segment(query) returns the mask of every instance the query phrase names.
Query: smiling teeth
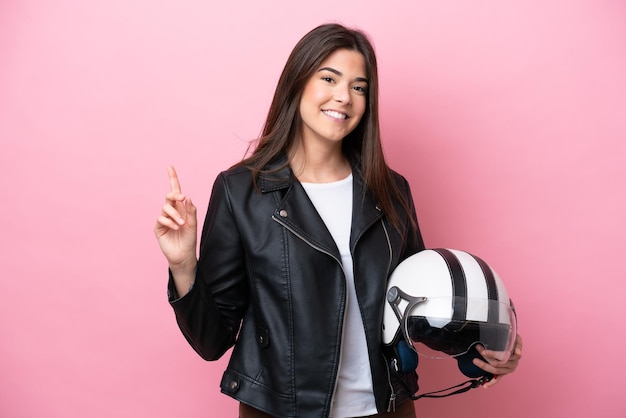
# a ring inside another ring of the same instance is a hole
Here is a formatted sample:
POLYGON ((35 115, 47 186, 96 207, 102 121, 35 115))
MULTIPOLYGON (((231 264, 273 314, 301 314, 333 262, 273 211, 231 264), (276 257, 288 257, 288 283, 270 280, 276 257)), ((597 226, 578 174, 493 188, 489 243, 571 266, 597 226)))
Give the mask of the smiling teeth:
POLYGON ((328 116, 339 119, 346 119, 347 117, 347 115, 345 114, 330 110, 325 110, 322 112, 328 116))

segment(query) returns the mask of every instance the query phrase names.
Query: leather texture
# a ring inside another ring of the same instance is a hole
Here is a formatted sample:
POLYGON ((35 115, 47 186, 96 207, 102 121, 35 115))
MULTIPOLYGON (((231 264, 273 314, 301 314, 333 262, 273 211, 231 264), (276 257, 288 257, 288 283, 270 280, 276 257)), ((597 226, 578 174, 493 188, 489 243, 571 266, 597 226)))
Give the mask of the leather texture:
MULTIPOLYGON (((222 392, 271 415, 279 417, 319 418, 329 416, 339 364, 346 291, 346 284, 339 252, 332 238, 301 185, 284 162, 278 161, 281 168, 259 178, 257 191, 254 185, 251 172, 242 166, 220 173, 215 181, 202 233, 196 282, 188 294, 178 299, 170 276, 169 295, 180 329, 195 351, 206 360, 216 360, 234 345, 229 364, 220 384, 222 392)), ((415 210, 405 214, 400 229, 393 228, 379 209, 364 184, 357 167, 353 165, 353 213, 350 246, 354 262, 355 286, 366 335, 378 411, 386 411, 393 397, 400 403, 403 397, 396 376, 390 375, 381 344, 383 307, 388 277, 401 260, 424 248, 420 232, 410 227, 410 216, 415 217, 415 210)), ((393 173, 399 187, 413 206, 408 184, 402 176, 393 173)), ((417 375, 413 372, 403 376, 406 386, 417 392, 417 375)))

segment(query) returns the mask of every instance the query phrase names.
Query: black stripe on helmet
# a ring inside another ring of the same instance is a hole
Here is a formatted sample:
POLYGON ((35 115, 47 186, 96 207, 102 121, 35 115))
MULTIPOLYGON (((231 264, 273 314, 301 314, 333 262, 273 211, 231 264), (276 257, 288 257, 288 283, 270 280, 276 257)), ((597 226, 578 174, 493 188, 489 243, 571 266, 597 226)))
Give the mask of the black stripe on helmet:
POLYGON ((452 305, 453 311, 452 320, 465 320, 467 315, 467 285, 465 273, 459 260, 450 250, 439 248, 438 249, 432 249, 439 254, 445 261, 448 267, 452 281, 453 292, 452 305))
MULTIPOLYGON (((484 275, 487 287, 487 293, 489 301, 494 301, 499 302, 499 297, 498 290, 495 278, 492 269, 480 258, 476 256, 472 255, 472 256, 478 263, 484 275)), ((499 304, 490 302, 488 305, 488 312, 487 323, 499 323, 499 304)))

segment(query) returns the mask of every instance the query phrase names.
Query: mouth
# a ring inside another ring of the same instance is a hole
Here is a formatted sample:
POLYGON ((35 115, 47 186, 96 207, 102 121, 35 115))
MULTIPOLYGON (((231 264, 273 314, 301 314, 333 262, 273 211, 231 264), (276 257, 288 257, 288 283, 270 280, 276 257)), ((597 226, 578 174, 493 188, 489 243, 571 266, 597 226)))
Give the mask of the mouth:
POLYGON ((347 114, 343 113, 333 110, 322 110, 323 113, 328 116, 335 119, 339 119, 344 120, 349 118, 349 116, 347 114))

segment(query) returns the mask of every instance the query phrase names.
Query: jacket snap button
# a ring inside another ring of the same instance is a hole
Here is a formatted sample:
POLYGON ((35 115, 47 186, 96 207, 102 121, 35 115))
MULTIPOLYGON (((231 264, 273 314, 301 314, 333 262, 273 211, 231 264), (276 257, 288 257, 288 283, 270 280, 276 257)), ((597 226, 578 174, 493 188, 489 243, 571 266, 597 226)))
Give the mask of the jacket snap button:
POLYGON ((238 382, 236 381, 231 381, 230 384, 230 389, 235 390, 233 389, 237 389, 238 385, 238 382))
POLYGON ((282 209, 284 210, 280 210, 279 215, 284 218, 287 217, 288 214, 286 210, 282 209))

